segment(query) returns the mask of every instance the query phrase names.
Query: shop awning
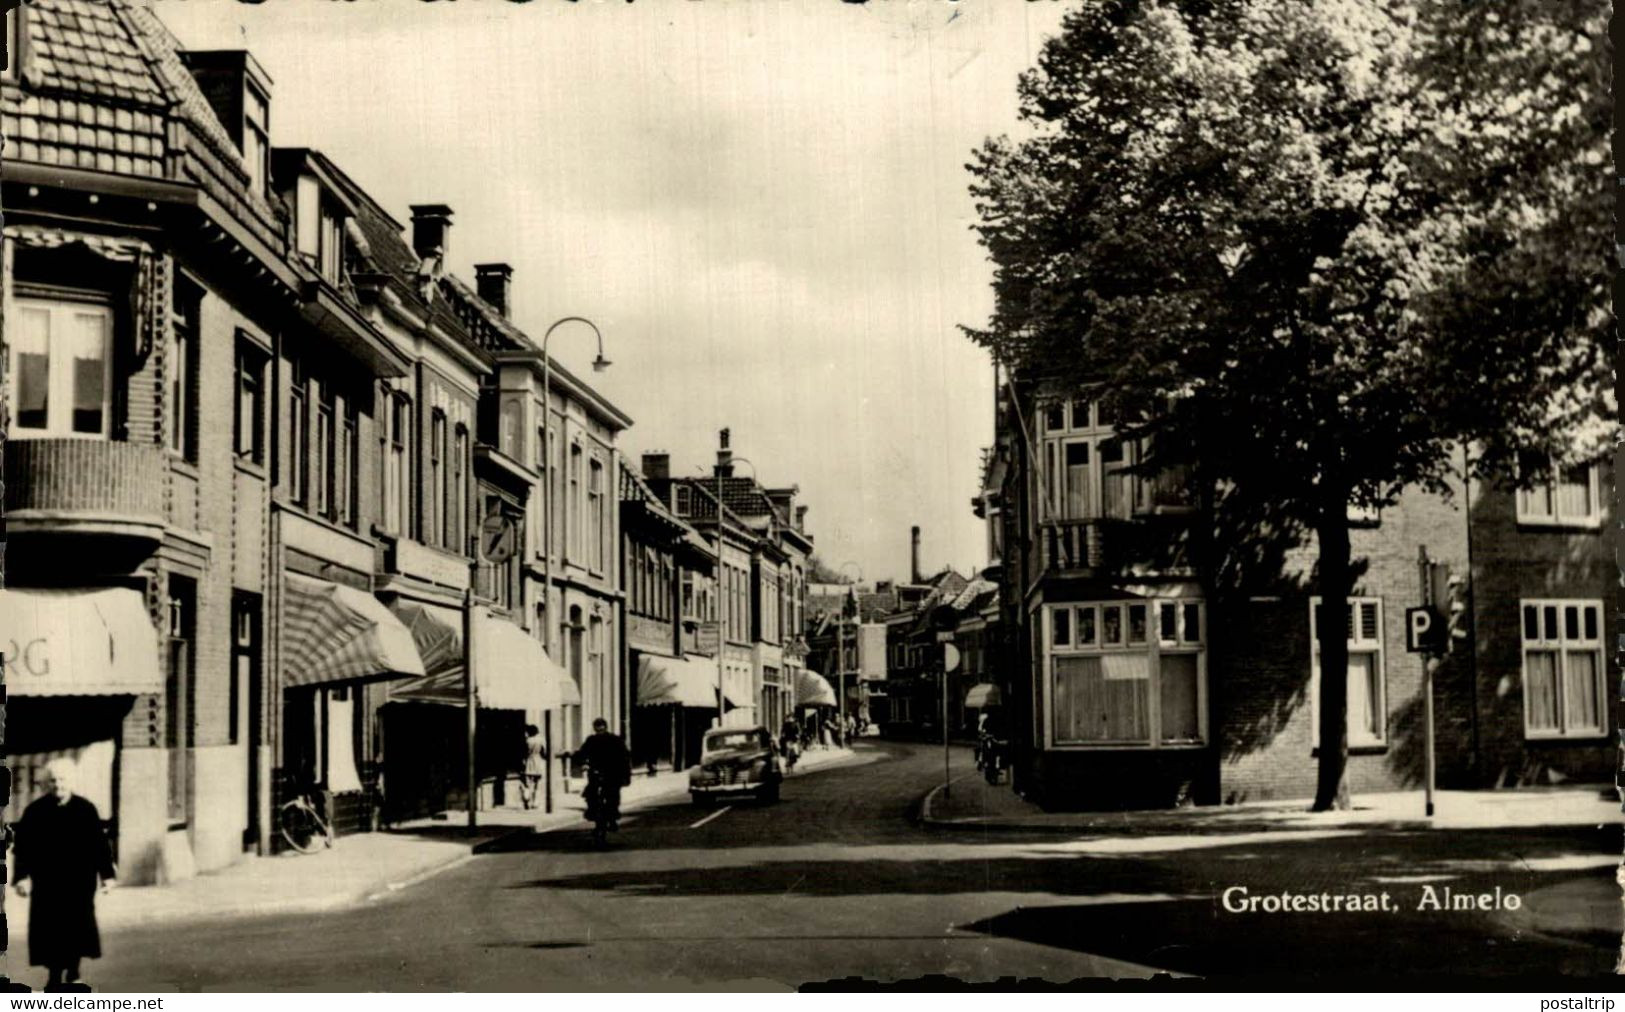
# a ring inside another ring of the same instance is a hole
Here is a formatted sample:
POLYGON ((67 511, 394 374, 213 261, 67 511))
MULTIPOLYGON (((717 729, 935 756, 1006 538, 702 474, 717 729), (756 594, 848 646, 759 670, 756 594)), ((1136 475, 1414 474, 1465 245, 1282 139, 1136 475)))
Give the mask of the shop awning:
POLYGON ((640 654, 638 663, 636 704, 640 706, 678 705, 715 710, 717 706, 717 672, 713 664, 689 658, 682 659, 650 654, 640 654))
POLYGON ((424 675, 424 666, 410 633, 388 608, 369 593, 321 580, 287 574, 284 602, 282 684, 284 688, 318 685, 338 682, 390 679, 424 675))
POLYGON ((12 589, 0 590, 0 645, 6 650, 5 689, 12 696, 119 695, 162 693, 165 680, 159 666, 157 638, 140 591, 126 588, 74 589, 12 589))
POLYGON ((967 692, 964 705, 966 708, 977 709, 1002 705, 1002 696, 999 687, 992 683, 983 682, 972 686, 967 692))
POLYGON ((836 697, 834 691, 826 679, 817 673, 803 669, 798 671, 794 691, 797 705, 823 705, 832 706, 836 705, 836 697))
MULTIPOLYGON (((490 615, 480 608, 474 618, 474 667, 478 707, 485 709, 520 710, 531 713, 580 703, 579 691, 562 667, 551 660, 541 643, 510 622, 490 615)), ((467 705, 461 631, 420 605, 398 602, 393 609, 411 632, 427 671, 424 676, 392 687, 388 699, 393 702, 421 702, 457 706, 467 705)))

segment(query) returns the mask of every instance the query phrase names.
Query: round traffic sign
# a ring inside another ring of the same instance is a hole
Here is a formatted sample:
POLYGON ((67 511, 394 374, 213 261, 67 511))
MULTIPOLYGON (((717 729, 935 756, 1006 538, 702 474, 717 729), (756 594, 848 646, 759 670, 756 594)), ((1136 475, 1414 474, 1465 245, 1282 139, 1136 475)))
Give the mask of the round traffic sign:
POLYGON ((501 513, 493 513, 482 521, 479 538, 479 549, 482 560, 493 565, 501 565, 514 555, 517 548, 517 527, 511 517, 501 513))

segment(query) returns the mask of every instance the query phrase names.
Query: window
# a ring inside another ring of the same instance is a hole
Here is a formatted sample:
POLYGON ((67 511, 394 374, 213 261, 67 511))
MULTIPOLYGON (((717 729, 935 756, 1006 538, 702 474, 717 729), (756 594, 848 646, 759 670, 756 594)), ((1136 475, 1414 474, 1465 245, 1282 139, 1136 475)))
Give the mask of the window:
POLYGON ((1533 475, 1534 486, 1516 493, 1516 520, 1521 523, 1582 526, 1597 526, 1600 522, 1599 469, 1595 464, 1561 467, 1551 462, 1527 457, 1520 465, 1520 472, 1533 475))
POLYGON ((243 140, 242 151, 249 176, 249 186, 254 193, 265 193, 268 175, 269 143, 269 113, 267 101, 252 88, 248 88, 245 95, 243 140))
MULTIPOLYGON (((1380 599, 1349 598, 1348 611, 1347 733, 1349 747, 1377 747, 1386 744, 1386 715, 1382 610, 1380 599)), ((1311 598, 1310 631, 1312 658, 1310 705, 1312 746, 1319 748, 1319 723, 1320 645, 1318 634, 1318 617, 1321 609, 1320 598, 1311 598)))
POLYGON ((342 429, 338 443, 339 455, 337 470, 338 486, 336 492, 339 519, 354 530, 359 524, 359 407, 352 398, 346 398, 342 415, 342 429))
POLYGON ((330 384, 320 383, 317 388, 315 425, 311 454, 312 481, 314 485, 313 511, 319 515, 330 518, 336 516, 336 406, 334 392, 330 384))
POLYGON ((466 552, 468 545, 466 508, 468 500, 467 473, 469 446, 469 434, 465 425, 458 424, 455 430, 451 462, 451 483, 453 500, 449 508, 452 519, 452 540, 447 547, 460 554, 466 552))
POLYGON ((567 550, 571 561, 580 562, 582 557, 582 521, 581 484, 582 448, 578 445, 571 445, 570 452, 568 474, 568 494, 566 502, 567 518, 567 550))
POLYGON ((1044 607, 1052 704, 1051 738, 1056 745, 1105 745, 1150 747, 1200 745, 1205 739, 1205 665, 1203 605, 1195 599, 1115 601, 1044 607))
POLYGON ((523 411, 518 400, 509 400, 503 404, 501 411, 501 422, 499 434, 499 448, 502 453, 517 460, 522 460, 521 416, 523 411))
POLYGON ((320 209, 320 219, 318 259, 318 268, 323 278, 336 287, 343 278, 345 259, 344 217, 334 211, 332 207, 324 202, 320 209))
POLYGON ((1074 399, 1069 405, 1056 403, 1044 409, 1044 499, 1050 519, 1074 520, 1104 517, 1121 519, 1129 517, 1135 508, 1136 480, 1127 470, 1134 463, 1131 445, 1116 437, 1109 423, 1099 418, 1097 409, 1088 402, 1074 399))
POLYGON ((10 352, 12 414, 10 435, 15 438, 38 436, 70 436, 107 437, 110 433, 112 314, 110 308, 96 303, 19 299, 15 303, 17 325, 10 352))
POLYGON ((291 368, 291 386, 289 398, 289 436, 290 468, 289 493, 293 502, 302 505, 308 503, 310 476, 309 406, 309 382, 303 362, 295 359, 291 368))
POLYGON ((604 468, 600 461, 592 459, 589 468, 588 507, 588 536, 591 540, 589 551, 589 564, 592 571, 602 571, 604 561, 604 544, 606 535, 603 482, 604 468))
POLYGON ((437 408, 432 411, 429 464, 430 474, 430 502, 433 509, 435 531, 433 540, 441 546, 449 546, 452 533, 450 526, 450 491, 447 452, 447 420, 444 412, 437 408))
POLYGON ((1601 737, 1605 734, 1606 667, 1602 653, 1601 602, 1580 600, 1526 600, 1521 602, 1523 661, 1524 723, 1527 738, 1601 737))
POLYGON ((412 536, 412 492, 409 454, 412 410, 410 397, 395 391, 388 398, 387 443, 383 456, 384 476, 384 521, 386 528, 401 536, 412 536))
POLYGON ((202 291, 184 279, 177 277, 172 288, 170 339, 165 370, 167 379, 169 424, 168 449, 189 461, 197 460, 197 418, 194 401, 197 378, 197 352, 202 291))
POLYGON ((228 743, 238 745, 244 732, 256 718, 254 704, 258 697, 260 608, 258 596, 234 591, 233 601, 232 675, 228 693, 228 743))
POLYGON ((267 357, 262 349, 240 334, 237 342, 235 368, 236 404, 234 415, 234 443, 237 456, 255 464, 264 464, 264 370, 267 357))

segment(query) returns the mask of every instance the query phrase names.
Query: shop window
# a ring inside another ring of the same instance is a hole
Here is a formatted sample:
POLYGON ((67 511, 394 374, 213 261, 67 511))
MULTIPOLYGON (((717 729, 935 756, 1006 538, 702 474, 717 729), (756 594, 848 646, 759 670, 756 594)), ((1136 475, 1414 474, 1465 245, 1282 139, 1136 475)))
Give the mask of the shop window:
POLYGON ((1057 745, 1170 746, 1201 744, 1205 739, 1205 660, 1200 601, 1177 599, 1169 601, 1119 601, 1045 606, 1043 613, 1050 645, 1048 657, 1052 741, 1057 745))
POLYGON ((1528 738, 1593 738, 1605 735, 1606 711, 1606 666, 1602 655, 1601 602, 1580 600, 1521 600, 1523 695, 1525 733, 1528 738))
MULTIPOLYGON (((1386 744, 1386 714, 1382 609, 1382 600, 1373 598, 1349 598, 1348 605, 1347 735, 1349 747, 1379 747, 1386 744)), ((1319 748, 1320 639, 1318 635, 1320 598, 1311 598, 1310 633, 1312 660, 1310 703, 1312 746, 1319 748)))

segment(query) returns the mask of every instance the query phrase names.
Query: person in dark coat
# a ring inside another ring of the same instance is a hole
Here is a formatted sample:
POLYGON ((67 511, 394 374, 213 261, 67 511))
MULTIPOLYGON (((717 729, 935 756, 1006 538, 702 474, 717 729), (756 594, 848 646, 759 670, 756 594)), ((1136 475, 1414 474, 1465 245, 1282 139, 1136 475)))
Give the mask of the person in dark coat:
POLYGON ((30 964, 47 968, 49 988, 78 984, 81 959, 101 957, 99 934, 95 914, 95 898, 98 890, 105 892, 116 878, 113 857, 95 804, 72 792, 77 765, 65 758, 52 761, 46 768, 45 785, 48 793, 28 805, 17 827, 14 860, 16 893, 31 899, 28 938, 30 964))
MULTIPOLYGON (((585 740, 576 753, 577 757, 589 767, 588 786, 594 789, 598 803, 604 806, 605 814, 611 829, 618 828, 619 802, 622 788, 630 782, 630 754, 621 738, 609 732, 606 719, 598 718, 593 721, 594 733, 585 740)), ((597 821, 598 811, 596 807, 589 806, 588 821, 597 821)), ((590 801, 594 793, 589 793, 590 801)))

